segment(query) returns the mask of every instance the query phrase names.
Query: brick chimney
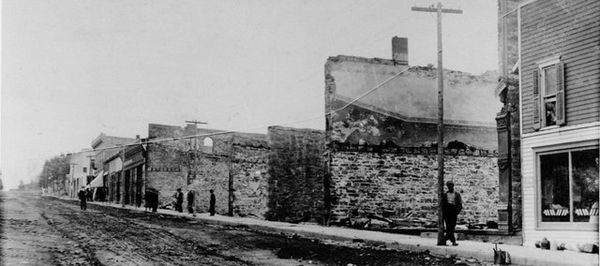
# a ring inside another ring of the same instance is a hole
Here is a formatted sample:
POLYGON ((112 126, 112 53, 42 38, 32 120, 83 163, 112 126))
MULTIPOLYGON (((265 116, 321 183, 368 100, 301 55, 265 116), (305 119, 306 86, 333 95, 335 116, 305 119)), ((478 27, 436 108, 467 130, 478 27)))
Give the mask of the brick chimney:
POLYGON ((392 38, 392 60, 397 64, 404 65, 408 65, 408 39, 404 37, 398 37, 396 36, 392 38))

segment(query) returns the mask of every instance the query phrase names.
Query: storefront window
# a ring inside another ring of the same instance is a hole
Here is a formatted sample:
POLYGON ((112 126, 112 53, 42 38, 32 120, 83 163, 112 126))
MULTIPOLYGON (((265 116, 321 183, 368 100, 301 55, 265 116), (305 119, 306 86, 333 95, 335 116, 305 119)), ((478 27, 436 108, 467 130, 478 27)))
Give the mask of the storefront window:
POLYGON ((591 148, 593 149, 574 150, 556 153, 545 154, 539 155, 540 165, 540 184, 541 222, 597 222, 598 212, 598 159, 599 155, 598 148, 591 148))
POLYGON ((574 222, 589 222, 591 216, 598 216, 598 155, 598 149, 593 150, 575 151, 571 153, 572 155, 572 171, 573 181, 572 185, 574 212, 574 222))
POLYGON ((570 221, 569 198, 569 185, 568 162, 568 153, 560 153, 556 154, 544 155, 540 156, 541 177, 542 217, 542 222, 548 222, 553 221, 568 222, 570 221))

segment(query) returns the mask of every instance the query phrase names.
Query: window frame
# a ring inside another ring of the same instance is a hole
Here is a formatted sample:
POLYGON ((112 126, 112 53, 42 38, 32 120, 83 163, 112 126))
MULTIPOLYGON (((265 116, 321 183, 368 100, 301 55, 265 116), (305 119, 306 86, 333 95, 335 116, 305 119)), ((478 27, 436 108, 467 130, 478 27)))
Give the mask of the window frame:
POLYGON ((597 150, 600 154, 600 141, 593 140, 574 144, 566 144, 546 147, 536 148, 534 150, 535 162, 535 195, 534 208, 535 212, 534 217, 536 228, 536 230, 547 230, 578 231, 597 231, 599 224, 596 222, 574 222, 573 213, 573 192, 572 159, 572 152, 584 150, 597 150), (559 153, 568 153, 568 157, 569 199, 569 222, 543 222, 541 213, 542 209, 541 204, 542 200, 541 173, 541 161, 540 157, 544 155, 558 154, 559 153))
POLYGON ((540 129, 550 129, 559 127, 558 121, 553 125, 547 126, 546 123, 546 98, 552 97, 555 107, 555 116, 557 111, 557 93, 559 89, 558 86, 554 92, 551 96, 546 95, 546 74, 544 70, 551 67, 554 68, 555 76, 557 71, 558 71, 557 64, 561 62, 561 56, 555 56, 542 61, 537 63, 537 67, 539 75, 539 86, 538 90, 540 99, 538 104, 540 105, 540 129))
MULTIPOLYGON (((551 68, 555 71, 553 73, 556 77, 558 69, 556 63, 539 66, 540 76, 540 108, 541 128, 547 128, 558 127, 558 121, 555 121, 555 125, 547 125, 546 107, 546 103, 550 102, 554 103, 555 108, 554 112, 556 117, 557 107, 557 96, 558 88, 555 89, 554 93, 550 94, 547 94, 546 74, 546 70, 551 68)), ((557 88, 558 86, 555 84, 557 88)))
POLYGON ((554 129, 566 125, 566 111, 565 113, 566 106, 564 94, 566 85, 565 80, 565 64, 561 59, 562 55, 555 55, 534 63, 536 67, 534 71, 533 105, 534 111, 533 120, 533 131, 554 129), (546 74, 545 70, 552 67, 554 68, 556 86, 556 90, 551 94, 546 94, 546 74), (554 113, 556 121, 554 125, 546 125, 547 121, 546 116, 546 102, 554 102, 554 113))

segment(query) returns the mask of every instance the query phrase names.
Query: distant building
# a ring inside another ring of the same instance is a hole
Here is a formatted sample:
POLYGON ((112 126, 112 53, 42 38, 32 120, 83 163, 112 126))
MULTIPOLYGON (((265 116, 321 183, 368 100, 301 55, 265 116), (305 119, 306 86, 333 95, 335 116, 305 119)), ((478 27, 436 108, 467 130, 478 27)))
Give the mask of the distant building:
POLYGON ((93 176, 93 160, 95 152, 89 149, 84 149, 81 151, 76 153, 72 153, 70 159, 70 165, 68 178, 69 188, 69 192, 70 197, 77 197, 77 192, 83 187, 87 186, 87 185, 93 176))
POLYGON ((85 149, 78 153, 73 153, 70 160, 69 185, 70 190, 69 194, 72 198, 77 196, 77 192, 82 186, 91 188, 90 183, 96 180, 94 188, 101 187, 96 184, 103 184, 104 172, 101 170, 105 160, 119 153, 120 149, 115 146, 120 145, 129 144, 136 141, 136 139, 111 136, 102 133, 91 142, 91 149, 85 149))
POLYGON ((266 135, 262 134, 231 132, 220 130, 200 128, 190 125, 184 127, 155 124, 149 124, 148 133, 146 172, 146 179, 145 188, 153 188, 160 192, 160 204, 165 207, 171 205, 177 188, 181 188, 185 194, 191 189, 196 192, 195 206, 198 211, 208 211, 209 189, 215 189, 217 213, 234 215, 264 217, 267 210, 267 167, 268 147, 266 135))

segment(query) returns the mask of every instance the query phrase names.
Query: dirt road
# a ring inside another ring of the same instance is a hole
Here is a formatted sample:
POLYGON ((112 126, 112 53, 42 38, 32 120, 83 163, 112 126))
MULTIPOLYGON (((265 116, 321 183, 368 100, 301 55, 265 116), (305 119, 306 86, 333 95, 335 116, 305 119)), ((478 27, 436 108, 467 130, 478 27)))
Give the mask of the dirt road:
POLYGON ((323 243, 316 240, 254 232, 245 229, 211 225, 180 217, 120 209, 89 204, 87 211, 80 211, 76 202, 59 200, 51 197, 44 197, 32 192, 1 192, 0 197, 2 209, 2 265, 353 265, 455 265, 455 258, 437 258, 426 253, 401 252, 362 246, 361 244, 323 243))

